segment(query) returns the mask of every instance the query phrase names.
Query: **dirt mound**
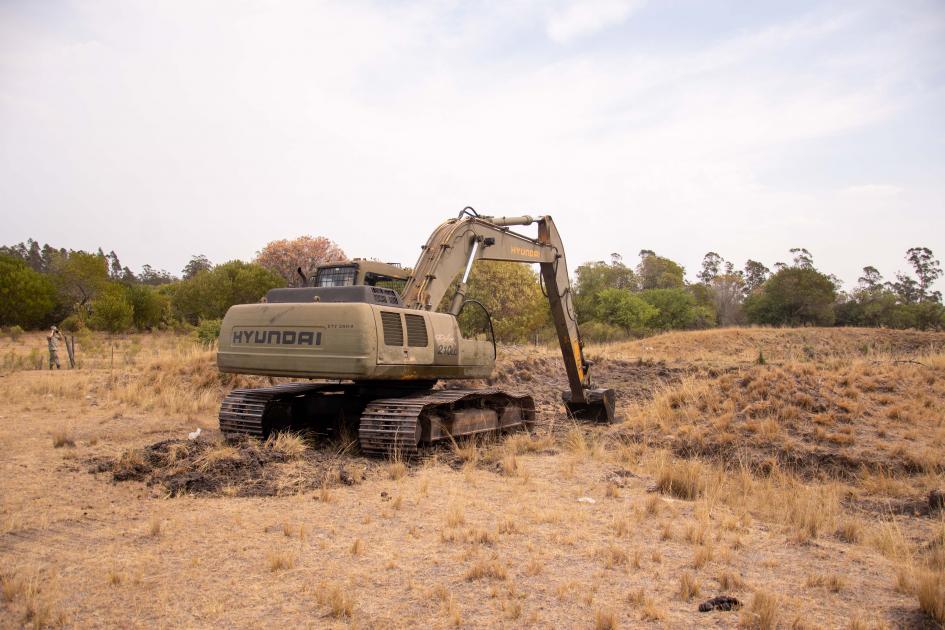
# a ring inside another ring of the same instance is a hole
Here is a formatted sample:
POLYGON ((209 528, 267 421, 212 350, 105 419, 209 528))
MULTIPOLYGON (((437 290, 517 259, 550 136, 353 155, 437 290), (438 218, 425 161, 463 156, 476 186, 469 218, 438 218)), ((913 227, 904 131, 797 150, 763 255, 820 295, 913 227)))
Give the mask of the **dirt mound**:
POLYGON ((350 485, 362 482, 380 464, 364 458, 343 454, 333 448, 315 448, 297 436, 285 435, 263 442, 250 438, 235 441, 193 440, 165 440, 142 448, 125 451, 120 457, 92 460, 89 471, 93 473, 110 473, 115 482, 139 481, 151 486, 161 486, 169 495, 194 494, 228 496, 267 496, 291 494, 343 484, 350 485))
POLYGON ((804 363, 781 366, 756 366, 727 373, 713 380, 687 379, 661 393, 653 401, 634 410, 626 424, 615 430, 625 438, 666 447, 678 455, 707 457, 764 470, 778 464, 807 477, 829 477, 851 479, 866 471, 908 475, 941 471, 945 465, 945 427, 942 423, 941 409, 945 408, 945 366, 939 361, 928 364, 856 361, 840 368, 804 363))
MULTIPOLYGON (((568 382, 561 357, 548 351, 536 351, 534 356, 526 357, 499 356, 493 376, 487 381, 488 385, 531 395, 535 400, 539 421, 546 422, 563 418, 562 392, 568 390, 568 382)), ((687 374, 700 371, 700 368, 669 367, 664 362, 658 362, 603 358, 595 362, 591 370, 595 387, 616 389, 618 411, 631 404, 651 400, 655 393, 669 384, 676 383, 687 374)), ((444 388, 474 388, 483 386, 482 381, 446 381, 444 388)))

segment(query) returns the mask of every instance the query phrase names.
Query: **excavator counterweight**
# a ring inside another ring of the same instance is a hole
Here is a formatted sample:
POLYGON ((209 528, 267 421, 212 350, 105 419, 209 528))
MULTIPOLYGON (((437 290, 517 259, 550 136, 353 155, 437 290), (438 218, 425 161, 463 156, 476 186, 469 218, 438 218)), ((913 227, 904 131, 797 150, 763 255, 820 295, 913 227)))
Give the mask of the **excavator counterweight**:
POLYGON ((363 452, 413 454, 423 445, 463 436, 529 426, 536 416, 533 398, 494 389, 469 390, 433 389, 439 380, 489 378, 496 360, 495 339, 465 338, 456 319, 466 305, 467 279, 477 259, 538 264, 559 341, 569 386, 562 396, 570 416, 594 422, 612 422, 615 417, 615 391, 593 387, 576 320, 563 245, 550 216, 485 217, 467 208, 456 218, 444 222, 431 234, 411 274, 398 267, 359 259, 320 266, 312 277, 311 286, 271 290, 261 303, 233 306, 222 322, 217 362, 220 371, 286 377, 309 380, 266 388, 234 390, 221 405, 220 424, 222 432, 265 436, 282 429, 334 432, 344 423, 356 426, 363 452), (538 224, 537 239, 512 232, 509 226, 538 224), (457 275, 461 278, 447 309, 437 311, 457 275))

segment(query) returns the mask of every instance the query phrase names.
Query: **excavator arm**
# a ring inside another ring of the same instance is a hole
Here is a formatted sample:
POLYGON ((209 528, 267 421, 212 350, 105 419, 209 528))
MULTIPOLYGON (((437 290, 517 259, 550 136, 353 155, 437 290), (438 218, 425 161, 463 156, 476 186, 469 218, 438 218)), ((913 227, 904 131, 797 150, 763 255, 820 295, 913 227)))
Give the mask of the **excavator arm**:
POLYGON ((579 332, 563 245, 551 216, 488 217, 479 215, 467 208, 459 216, 440 225, 429 238, 405 287, 402 300, 409 309, 436 310, 455 277, 462 271, 460 283, 448 309, 455 317, 463 307, 469 274, 476 260, 495 260, 539 264, 541 276, 547 293, 569 383, 569 391, 562 393, 565 403, 572 415, 584 419, 613 422, 615 417, 615 392, 611 389, 594 389, 579 332), (511 231, 510 226, 536 224, 538 228, 538 237, 534 239, 511 231))

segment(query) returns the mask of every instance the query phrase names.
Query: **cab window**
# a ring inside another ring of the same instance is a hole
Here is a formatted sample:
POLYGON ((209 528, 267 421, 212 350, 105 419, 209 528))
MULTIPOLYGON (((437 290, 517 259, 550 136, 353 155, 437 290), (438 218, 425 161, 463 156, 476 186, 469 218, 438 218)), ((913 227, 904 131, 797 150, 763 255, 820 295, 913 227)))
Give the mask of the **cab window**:
POLYGON ((368 272, 364 276, 364 283, 369 286, 374 286, 392 289, 401 294, 406 283, 406 279, 394 278, 389 276, 368 272))
POLYGON ((340 266, 338 267, 329 267, 318 269, 314 286, 317 287, 328 287, 351 286, 356 284, 357 268, 350 266, 340 266))

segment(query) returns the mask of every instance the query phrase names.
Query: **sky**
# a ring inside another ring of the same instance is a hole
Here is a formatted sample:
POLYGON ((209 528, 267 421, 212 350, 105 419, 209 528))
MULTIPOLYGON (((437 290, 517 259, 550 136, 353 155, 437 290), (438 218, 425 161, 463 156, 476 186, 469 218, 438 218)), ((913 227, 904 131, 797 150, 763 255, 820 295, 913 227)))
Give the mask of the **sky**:
POLYGON ((810 249, 816 266, 854 286, 863 266, 876 266, 888 280, 907 268, 905 249, 924 245, 945 258, 945 2, 927 1, 778 2, 602 0, 471 2, 449 1, 72 0, 43 2, 0 0, 0 244, 32 238, 58 247, 114 250, 133 271, 146 264, 178 274, 194 253, 216 262, 251 258, 269 241, 309 234, 330 237, 350 255, 413 264, 434 227, 467 206, 488 215, 551 214, 564 238, 570 268, 619 253, 632 265, 643 248, 683 263, 691 280, 708 250, 742 266, 747 259, 790 262, 790 247, 810 249))

